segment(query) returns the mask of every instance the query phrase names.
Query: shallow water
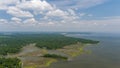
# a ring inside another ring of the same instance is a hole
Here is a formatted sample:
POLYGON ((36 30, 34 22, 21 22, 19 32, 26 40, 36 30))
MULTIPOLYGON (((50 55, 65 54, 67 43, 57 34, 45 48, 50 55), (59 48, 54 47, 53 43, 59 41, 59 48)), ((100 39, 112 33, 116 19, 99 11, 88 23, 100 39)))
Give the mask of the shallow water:
POLYGON ((99 40, 101 42, 98 44, 94 45, 90 45, 85 48, 86 50, 90 50, 93 52, 90 54, 84 54, 74 58, 73 59, 72 61, 61 61, 53 64, 48 68, 120 68, 120 36, 114 35, 100 34, 84 35, 80 35, 76 34, 78 35, 73 34, 75 35, 71 35, 69 36, 78 37, 76 38, 80 37, 87 38, 95 40, 99 40))

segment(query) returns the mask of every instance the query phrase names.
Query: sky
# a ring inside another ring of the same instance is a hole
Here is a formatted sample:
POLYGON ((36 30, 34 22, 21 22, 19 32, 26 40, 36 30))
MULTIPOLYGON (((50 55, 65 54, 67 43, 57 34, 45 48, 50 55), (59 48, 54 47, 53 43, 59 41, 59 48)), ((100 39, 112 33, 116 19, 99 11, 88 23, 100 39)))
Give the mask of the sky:
POLYGON ((65 32, 105 32, 120 33, 120 0, 0 0, 0 31, 29 31, 33 32, 48 31, 53 31, 60 32, 58 31, 65 32))

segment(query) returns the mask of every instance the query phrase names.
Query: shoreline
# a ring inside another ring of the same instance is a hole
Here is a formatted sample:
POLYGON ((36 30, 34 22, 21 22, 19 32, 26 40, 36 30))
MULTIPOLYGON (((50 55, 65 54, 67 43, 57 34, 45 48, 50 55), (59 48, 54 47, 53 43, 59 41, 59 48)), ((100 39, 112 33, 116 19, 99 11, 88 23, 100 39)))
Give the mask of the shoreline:
POLYGON ((9 54, 6 56, 4 57, 9 58, 16 58, 16 57, 20 59, 22 63, 22 67, 25 68, 44 68, 48 67, 52 64, 56 62, 59 62, 59 59, 50 57, 43 57, 43 55, 48 54, 53 54, 58 55, 62 57, 63 55, 63 57, 67 57, 67 60, 64 61, 70 61, 75 57, 82 54, 86 54, 88 53, 84 48, 89 45, 93 45, 91 44, 85 44, 78 42, 75 44, 67 45, 62 48, 54 50, 50 50, 36 47, 36 43, 32 43, 27 45, 23 47, 19 53, 13 54, 9 54))
POLYGON ((49 53, 54 54, 58 55, 56 54, 58 54, 62 56, 67 55, 65 56, 69 58, 65 61, 70 61, 72 58, 77 56, 85 52, 84 50, 84 46, 86 45, 80 43, 69 45, 59 49, 57 49, 52 52, 52 50, 42 49, 35 46, 35 43, 32 44, 30 44, 25 46, 20 50, 22 51, 17 54, 10 54, 5 57, 9 58, 13 58, 16 57, 20 59, 23 64, 23 68, 29 68, 34 67, 32 68, 38 67, 42 68, 49 67, 52 63, 57 62, 58 62, 60 61, 56 58, 50 58, 40 57, 43 56, 45 54, 51 54, 49 53))

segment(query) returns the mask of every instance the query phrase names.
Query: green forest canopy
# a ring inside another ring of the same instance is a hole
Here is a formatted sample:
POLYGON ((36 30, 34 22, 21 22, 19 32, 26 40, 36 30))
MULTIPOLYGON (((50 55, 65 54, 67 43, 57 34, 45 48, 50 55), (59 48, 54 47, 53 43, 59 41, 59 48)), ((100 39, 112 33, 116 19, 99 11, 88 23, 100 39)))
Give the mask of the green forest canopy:
POLYGON ((67 45, 76 44, 78 42, 84 43, 84 44, 88 43, 92 43, 93 44, 98 43, 98 41, 96 41, 85 39, 79 38, 67 37, 63 35, 57 34, 14 34, 10 35, 0 35, 0 55, 7 55, 9 53, 16 53, 20 51, 22 47, 28 44, 32 43, 36 43, 36 46, 40 48, 52 49, 56 49, 61 48, 67 45))
POLYGON ((20 60, 16 58, 0 58, 0 68, 21 68, 22 64, 20 60))

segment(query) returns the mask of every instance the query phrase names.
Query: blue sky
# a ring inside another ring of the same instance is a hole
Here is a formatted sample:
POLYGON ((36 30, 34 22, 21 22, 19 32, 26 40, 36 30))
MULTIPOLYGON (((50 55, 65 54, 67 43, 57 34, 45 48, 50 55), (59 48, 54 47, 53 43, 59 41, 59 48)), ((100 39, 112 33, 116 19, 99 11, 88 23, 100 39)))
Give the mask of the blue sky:
POLYGON ((114 32, 119 33, 120 25, 120 7, 119 9, 120 4, 120 0, 10 0, 6 1, 4 0, 0 0, 0 31, 64 31, 69 32, 67 31, 81 32, 79 31, 86 32, 114 32))

